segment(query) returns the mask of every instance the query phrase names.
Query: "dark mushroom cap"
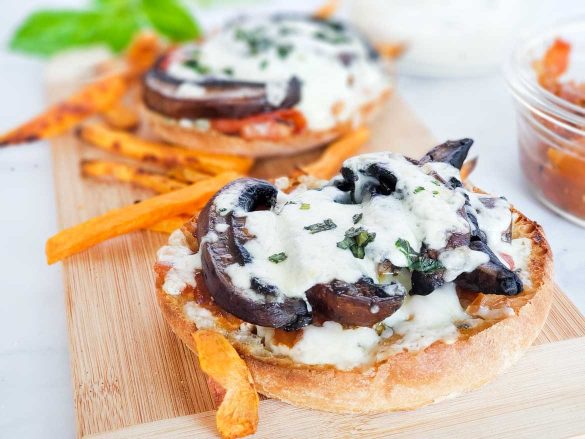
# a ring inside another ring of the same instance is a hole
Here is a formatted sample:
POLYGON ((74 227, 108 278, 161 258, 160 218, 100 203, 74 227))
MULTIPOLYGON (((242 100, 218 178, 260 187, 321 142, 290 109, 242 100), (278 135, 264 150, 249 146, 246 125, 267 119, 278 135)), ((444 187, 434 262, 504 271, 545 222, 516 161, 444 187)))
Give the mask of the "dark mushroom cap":
POLYGON ((374 284, 372 280, 367 278, 363 278, 353 284, 337 280, 324 284, 317 284, 306 292, 307 298, 313 309, 314 313, 326 320, 335 321, 344 325, 363 326, 371 326, 393 314, 402 304, 406 291, 401 285, 395 283, 387 285, 374 284))

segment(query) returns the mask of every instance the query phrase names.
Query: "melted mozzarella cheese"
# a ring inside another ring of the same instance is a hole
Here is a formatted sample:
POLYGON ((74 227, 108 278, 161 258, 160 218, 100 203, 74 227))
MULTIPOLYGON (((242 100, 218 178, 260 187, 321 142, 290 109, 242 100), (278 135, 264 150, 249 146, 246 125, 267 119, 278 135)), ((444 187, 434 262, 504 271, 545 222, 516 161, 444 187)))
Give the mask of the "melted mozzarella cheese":
POLYGON ((297 17, 275 19, 266 17, 237 19, 198 45, 185 46, 182 50, 183 56, 170 63, 167 72, 175 78, 186 80, 199 80, 206 76, 230 80, 265 82, 268 101, 276 107, 284 100, 289 79, 294 76, 302 82, 301 99, 295 108, 302 112, 311 130, 326 130, 340 123, 350 121, 359 123, 358 110, 365 104, 377 98, 390 88, 389 76, 381 60, 371 57, 368 48, 360 36, 350 29, 336 30, 326 23, 297 17), (198 68, 193 68, 185 63, 185 58, 197 59, 198 68))
POLYGON ((285 345, 274 343, 273 336, 274 332, 273 328, 257 328, 258 334, 264 338, 264 343, 273 353, 290 357, 297 363, 318 365, 319 364, 332 364, 343 370, 351 369, 368 362, 372 359, 373 352, 380 339, 375 330, 368 327, 361 327, 345 329, 337 322, 324 322, 322 326, 311 325, 303 329, 303 334, 300 340, 291 347, 285 345))
MULTIPOLYGON (((250 299, 257 297, 250 287, 250 278, 257 277, 275 286, 286 296, 305 298, 305 291, 317 283, 326 283, 336 279, 353 282, 365 276, 382 283, 398 280, 409 290, 409 279, 402 279, 403 271, 397 275, 378 275, 378 264, 387 259, 397 266, 405 266, 407 260, 394 244, 398 238, 408 240, 416 251, 424 245, 440 250, 451 233, 469 231, 458 212, 468 197, 481 229, 486 233, 488 244, 495 252, 510 255, 514 268, 528 286, 530 281, 527 267, 531 251, 531 241, 527 238, 514 239, 509 243, 502 241, 502 234, 507 231, 513 216, 505 199, 491 197, 487 207, 480 199, 490 197, 458 188, 453 190, 437 186, 429 172, 437 172, 442 178, 459 176, 449 165, 419 167, 394 154, 380 153, 349 160, 344 165, 359 175, 356 193, 360 193, 359 186, 369 184, 360 171, 372 163, 381 164, 399 178, 396 190, 390 195, 365 196, 359 204, 345 204, 348 195, 329 183, 319 189, 308 189, 316 184, 302 185, 289 195, 279 191, 275 208, 247 213, 238 207, 239 188, 235 185, 221 193, 213 202, 223 216, 230 212, 246 219, 246 229, 255 237, 244 244, 252 258, 251 264, 229 266, 227 272, 235 286, 249 292, 250 299), (362 227, 370 233, 376 233, 375 240, 366 246, 364 259, 355 258, 351 251, 337 246, 350 227, 362 227), (305 227, 321 223, 328 218, 336 227, 311 234, 305 227), (278 263, 269 261, 269 256, 285 252, 286 259, 278 263)), ((426 296, 406 296, 400 309, 380 323, 384 326, 348 328, 334 322, 326 322, 321 326, 309 325, 301 329, 303 335, 292 347, 277 343, 273 329, 244 324, 236 336, 251 339, 276 355, 287 356, 302 364, 331 364, 340 369, 349 369, 367 364, 401 350, 418 351, 438 341, 451 344, 458 338, 458 324, 473 325, 475 320, 462 309, 452 280, 460 273, 471 271, 488 260, 488 255, 463 247, 439 251, 439 259, 446 268, 445 278, 447 283, 426 296)), ((158 254, 159 262, 170 266, 163 287, 168 294, 178 294, 188 285, 195 286, 194 272, 201 267, 200 255, 190 251, 181 231, 176 231, 158 254)), ((217 327, 212 313, 192 301, 184 306, 184 314, 199 327, 217 327)), ((215 240, 228 226, 222 225, 205 237, 202 242, 215 240)), ((490 318, 496 316, 488 309, 480 310, 479 317, 490 318)), ((288 182, 282 179, 281 186, 286 187, 288 182)), ((504 308, 504 316, 511 312, 504 308)))

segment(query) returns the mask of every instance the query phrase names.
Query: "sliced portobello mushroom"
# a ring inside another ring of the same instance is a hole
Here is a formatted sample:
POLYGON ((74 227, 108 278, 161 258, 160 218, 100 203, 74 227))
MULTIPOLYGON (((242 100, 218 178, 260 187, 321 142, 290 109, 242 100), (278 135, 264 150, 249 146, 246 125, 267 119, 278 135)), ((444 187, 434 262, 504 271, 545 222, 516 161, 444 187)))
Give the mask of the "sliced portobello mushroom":
POLYGON ((196 81, 190 80, 181 80, 169 75, 162 66, 166 63, 161 59, 148 71, 143 80, 143 101, 148 108, 156 112, 175 119, 221 118, 238 119, 293 107, 301 100, 301 83, 297 77, 290 78, 286 83, 286 88, 283 99, 276 106, 269 96, 269 83, 219 79, 211 77, 196 81), (186 84, 198 89, 198 96, 191 96, 185 97, 177 96, 178 88, 186 84))
POLYGON ((472 241, 469 246, 473 250, 484 252, 489 256, 489 261, 481 265, 471 272, 467 273, 463 273, 456 278, 454 282, 458 286, 471 291, 477 292, 510 295, 518 295, 523 289, 523 285, 518 275, 504 266, 504 265, 484 242, 480 241, 472 241))
POLYGON ((226 272, 227 267, 232 264, 244 265, 251 262, 251 256, 244 247, 246 241, 253 238, 245 228, 245 220, 237 213, 266 209, 274 206, 276 202, 277 188, 265 181, 251 178, 241 178, 227 185, 210 200, 200 214, 198 219, 197 236, 201 244, 201 256, 205 283, 212 297, 222 309, 248 322, 262 326, 280 328, 287 330, 295 330, 307 325, 313 320, 308 310, 305 301, 299 298, 289 298, 280 293, 277 287, 257 278, 251 279, 251 289, 253 294, 235 286, 226 272), (221 196, 228 196, 233 202, 233 209, 220 212, 216 202, 221 196))
POLYGON ((327 321, 334 321, 344 325, 357 326, 371 326, 391 315, 402 305, 406 292, 404 287, 397 283, 383 285, 375 284, 370 278, 363 278, 352 284, 338 280, 325 284, 318 284, 307 290, 306 296, 313 309, 313 313, 327 321))
POLYGON ((473 143, 473 139, 466 138, 454 141, 448 141, 433 148, 418 161, 420 165, 430 162, 439 162, 448 163, 460 170, 473 143))

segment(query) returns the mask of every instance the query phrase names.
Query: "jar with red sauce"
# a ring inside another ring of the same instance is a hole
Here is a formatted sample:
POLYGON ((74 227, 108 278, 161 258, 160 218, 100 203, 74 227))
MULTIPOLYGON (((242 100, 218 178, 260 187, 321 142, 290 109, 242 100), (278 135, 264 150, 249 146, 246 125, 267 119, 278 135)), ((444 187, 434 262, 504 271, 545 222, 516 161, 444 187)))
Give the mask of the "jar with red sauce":
POLYGON ((567 219, 585 227, 585 16, 549 30, 526 40, 518 46, 506 66, 506 78, 516 105, 517 131, 522 171, 540 200, 546 205, 567 219))

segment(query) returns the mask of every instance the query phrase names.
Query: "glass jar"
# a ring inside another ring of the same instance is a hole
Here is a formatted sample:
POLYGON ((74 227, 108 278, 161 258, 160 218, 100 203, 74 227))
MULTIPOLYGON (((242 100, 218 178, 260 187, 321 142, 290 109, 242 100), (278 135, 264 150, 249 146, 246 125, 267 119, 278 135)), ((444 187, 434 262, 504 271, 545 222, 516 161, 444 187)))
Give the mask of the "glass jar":
POLYGON ((580 225, 585 227, 585 98, 582 106, 576 105, 550 92, 539 84, 534 67, 534 62, 541 59, 546 51, 557 38, 561 38, 571 44, 571 49, 568 69, 560 79, 568 78, 578 83, 585 83, 585 17, 563 24, 525 40, 515 50, 505 68, 505 75, 515 102, 517 122, 517 131, 521 165, 522 170, 539 199, 546 205, 564 217, 580 225))

